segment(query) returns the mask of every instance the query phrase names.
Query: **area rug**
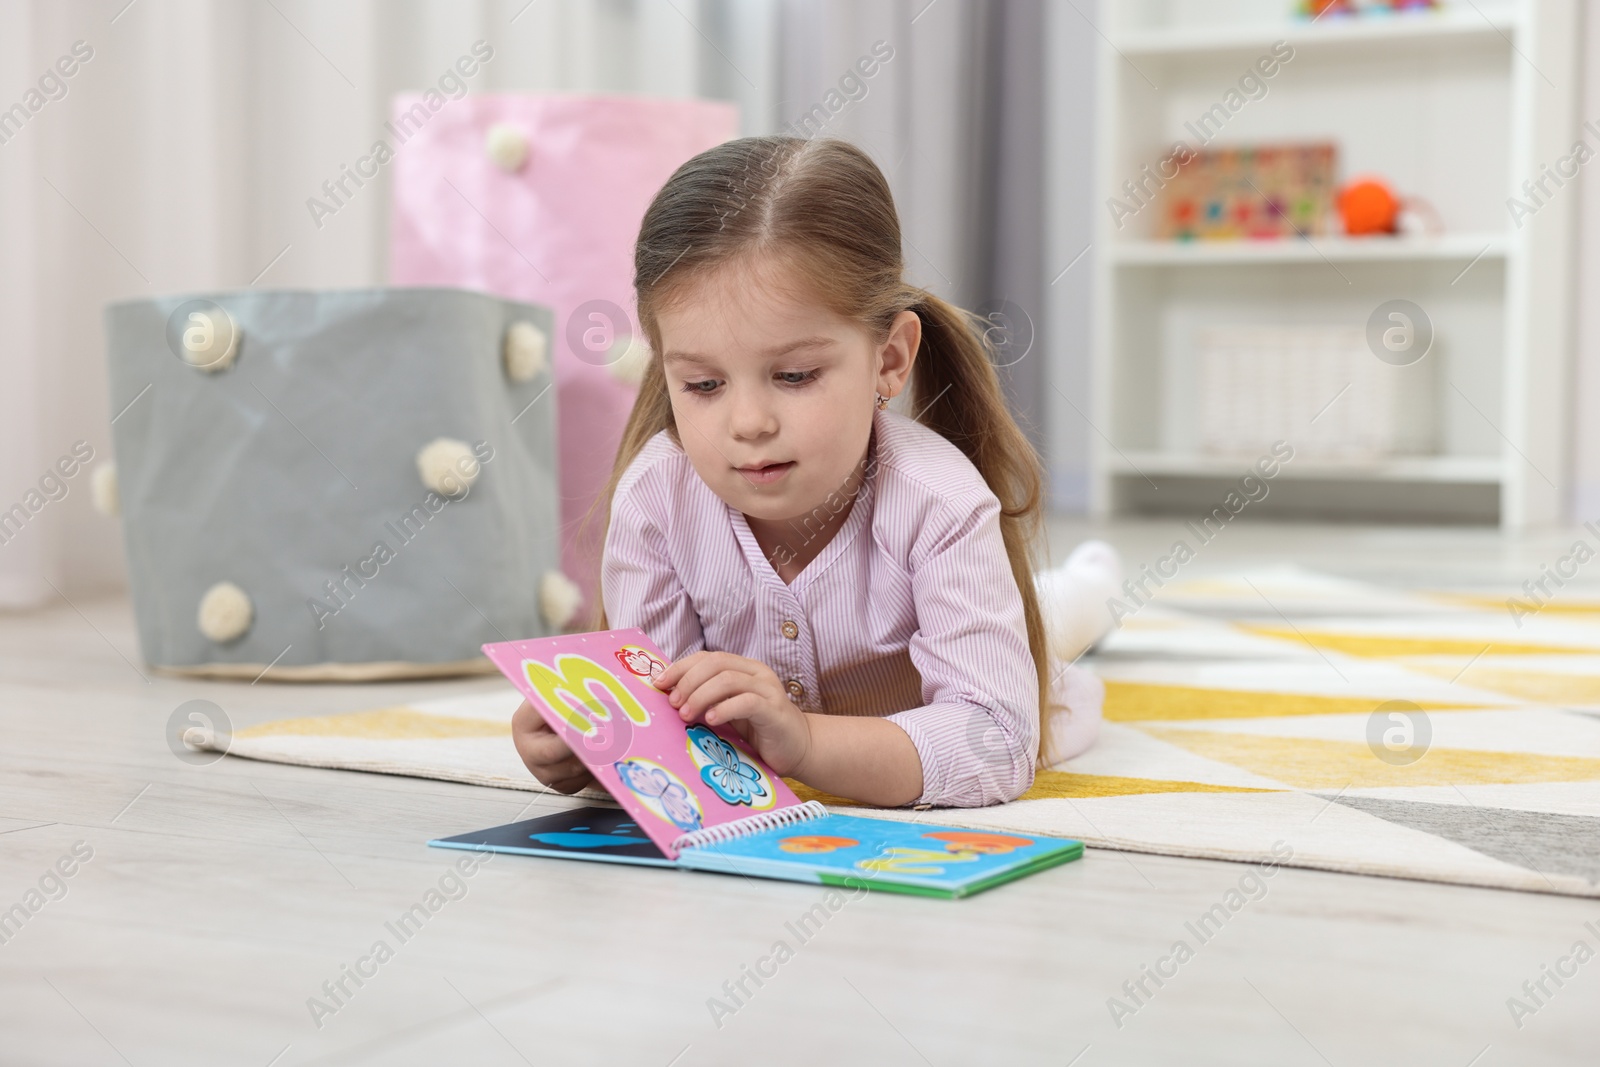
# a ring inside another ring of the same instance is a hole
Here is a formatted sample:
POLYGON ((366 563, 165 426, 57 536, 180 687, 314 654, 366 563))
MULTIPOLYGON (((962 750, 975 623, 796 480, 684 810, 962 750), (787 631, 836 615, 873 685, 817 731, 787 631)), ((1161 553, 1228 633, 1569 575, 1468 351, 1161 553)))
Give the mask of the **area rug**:
MULTIPOLYGON (((1515 589, 1425 590, 1384 587, 1287 568, 1168 583, 1142 605, 1130 598, 1118 629, 1084 662, 1107 682, 1106 721, 1100 741, 1090 752, 1040 774, 1023 799, 989 809, 869 810, 798 787, 796 791, 852 813, 978 828, 1070 836, 1098 848, 1290 866, 1589 897, 1600 896, 1600 603, 1556 594, 1537 604, 1515 589)), ((347 714, 271 722, 240 731, 230 739, 230 755, 289 763, 434 778, 526 791, 543 789, 522 767, 509 741, 509 718, 520 699, 509 684, 473 694, 347 714)))

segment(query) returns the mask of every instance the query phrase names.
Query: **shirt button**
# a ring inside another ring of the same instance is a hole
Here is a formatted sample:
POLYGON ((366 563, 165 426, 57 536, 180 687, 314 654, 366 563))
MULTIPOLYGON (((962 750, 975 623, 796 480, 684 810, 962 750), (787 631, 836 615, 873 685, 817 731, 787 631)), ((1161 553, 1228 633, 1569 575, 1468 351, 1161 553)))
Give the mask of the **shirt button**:
POLYGON ((781 627, 781 631, 784 637, 792 640, 798 637, 799 630, 797 625, 791 620, 783 620, 781 627))
POLYGON ((801 682, 797 679, 791 678, 786 683, 786 689, 792 698, 798 699, 804 695, 805 689, 801 682))

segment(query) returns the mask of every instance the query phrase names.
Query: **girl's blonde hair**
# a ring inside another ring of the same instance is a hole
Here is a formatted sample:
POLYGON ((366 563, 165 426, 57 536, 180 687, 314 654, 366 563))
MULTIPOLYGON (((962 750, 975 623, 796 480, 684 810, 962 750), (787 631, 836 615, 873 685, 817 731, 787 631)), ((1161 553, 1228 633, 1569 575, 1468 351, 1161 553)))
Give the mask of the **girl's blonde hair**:
MULTIPOLYGON (((661 429, 679 439, 662 365, 658 314, 671 300, 688 295, 688 282, 737 260, 769 262, 775 256, 807 280, 815 296, 838 315, 858 321, 881 344, 898 312, 915 311, 923 325, 921 348, 913 365, 910 402, 917 420, 954 443, 971 461, 1000 502, 1002 538, 1023 603, 1028 640, 1038 677, 1040 696, 1040 758, 1044 757, 1050 675, 1044 629, 1033 580, 1035 547, 1042 524, 1042 470, 1037 454, 1007 409, 989 346, 973 315, 903 281, 902 235, 890 188, 878 167, 863 151, 844 141, 765 136, 735 139, 702 153, 682 165, 656 194, 643 219, 635 253, 635 285, 639 321, 652 350, 638 395, 624 431, 611 475, 588 518, 603 506, 608 530, 611 504, 619 479, 648 441, 661 429)), ((595 590, 595 629, 608 629, 602 597, 595 590)))

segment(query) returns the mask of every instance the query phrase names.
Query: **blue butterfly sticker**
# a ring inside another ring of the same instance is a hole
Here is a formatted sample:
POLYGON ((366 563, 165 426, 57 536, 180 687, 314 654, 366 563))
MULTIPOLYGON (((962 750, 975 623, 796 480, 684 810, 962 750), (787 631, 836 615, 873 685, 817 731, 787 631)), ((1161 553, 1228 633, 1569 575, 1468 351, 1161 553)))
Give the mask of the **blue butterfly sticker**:
POLYGON ((751 805, 757 799, 764 799, 768 793, 761 783, 761 773, 733 746, 703 725, 696 724, 687 728, 690 740, 703 756, 711 762, 701 768, 701 777, 723 801, 729 804, 751 805))
POLYGON ((660 806, 665 817, 682 831, 700 830, 702 824, 701 814, 684 785, 659 766, 638 759, 624 759, 613 764, 622 784, 642 797, 655 800, 660 806))

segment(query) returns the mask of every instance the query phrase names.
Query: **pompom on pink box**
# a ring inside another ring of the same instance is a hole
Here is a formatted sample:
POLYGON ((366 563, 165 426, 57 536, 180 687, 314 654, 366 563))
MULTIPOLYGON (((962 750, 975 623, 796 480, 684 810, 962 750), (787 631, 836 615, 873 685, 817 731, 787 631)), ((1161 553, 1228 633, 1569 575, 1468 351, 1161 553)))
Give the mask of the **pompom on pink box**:
MULTIPOLYGON (((586 609, 598 575, 601 515, 581 546, 578 527, 607 480, 637 388, 627 373, 642 352, 633 297, 633 251, 641 220, 652 198, 677 167, 695 155, 738 135, 737 108, 721 102, 616 96, 468 95, 429 114, 421 94, 401 94, 392 101, 393 129, 404 139, 395 152, 390 254, 391 285, 465 287, 551 308, 556 335, 543 340, 554 365, 554 395, 539 398, 517 418, 539 416, 538 406, 554 401, 558 435, 562 569, 581 589, 586 609)), ((531 359, 539 359, 540 338, 533 338, 531 359)))

